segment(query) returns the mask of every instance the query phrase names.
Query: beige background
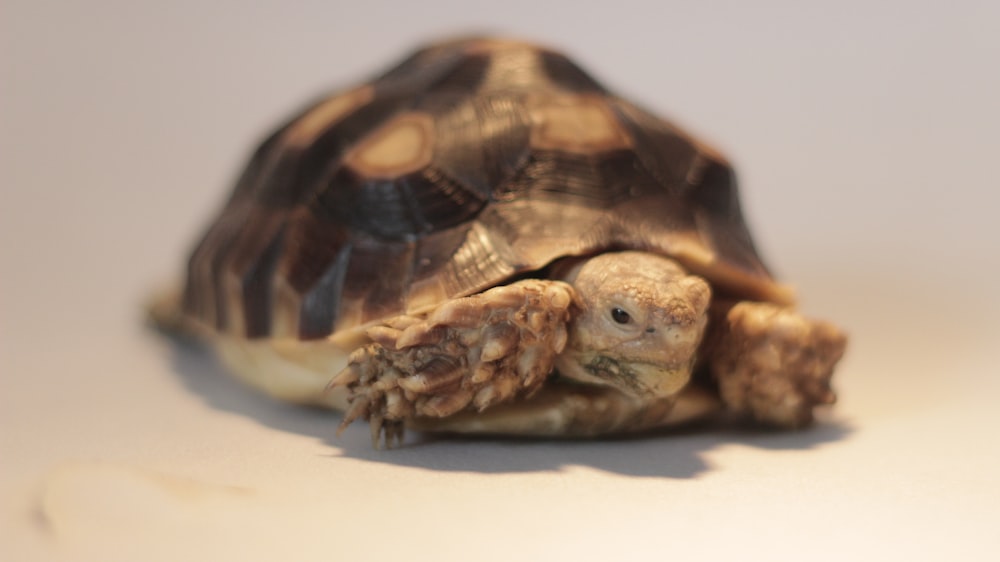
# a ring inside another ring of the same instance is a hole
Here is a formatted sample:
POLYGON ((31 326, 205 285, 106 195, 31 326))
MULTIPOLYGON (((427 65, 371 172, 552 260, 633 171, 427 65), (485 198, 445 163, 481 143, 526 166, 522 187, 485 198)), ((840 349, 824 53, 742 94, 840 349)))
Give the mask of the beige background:
POLYGON ((621 554, 680 559, 992 559, 1000 549, 1000 468, 997 286, 1000 279, 997 154, 1000 143, 1000 3, 982 2, 729 2, 470 2, 79 1, 4 0, 0 14, 0 502, 0 558, 5 560, 386 559, 395 554, 416 560, 617 559, 621 554), (722 148, 739 165, 746 208, 759 243, 780 275, 798 285, 806 310, 845 324, 854 338, 837 380, 842 401, 821 426, 800 434, 700 431, 612 442, 433 441, 384 454, 373 452, 360 425, 334 439, 335 416, 272 402, 237 385, 206 355, 160 340, 140 323, 140 303, 151 288, 177 274, 185 251, 222 198, 253 141, 292 109, 321 90, 364 78, 425 38, 468 29, 493 29, 560 45, 607 84, 672 117, 722 148))

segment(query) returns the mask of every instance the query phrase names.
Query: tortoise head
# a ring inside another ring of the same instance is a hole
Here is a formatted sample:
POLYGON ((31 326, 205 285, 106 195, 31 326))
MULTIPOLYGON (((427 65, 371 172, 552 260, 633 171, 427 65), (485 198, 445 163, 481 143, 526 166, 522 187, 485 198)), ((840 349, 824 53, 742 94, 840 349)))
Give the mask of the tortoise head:
POLYGON ((559 356, 557 366, 562 375, 581 382, 612 386, 629 395, 640 397, 672 396, 687 384, 707 322, 707 311, 711 293, 708 284, 699 277, 688 275, 676 262, 659 255, 641 252, 618 252, 597 255, 573 267, 562 277, 576 288, 582 309, 571 322, 566 350, 559 356))

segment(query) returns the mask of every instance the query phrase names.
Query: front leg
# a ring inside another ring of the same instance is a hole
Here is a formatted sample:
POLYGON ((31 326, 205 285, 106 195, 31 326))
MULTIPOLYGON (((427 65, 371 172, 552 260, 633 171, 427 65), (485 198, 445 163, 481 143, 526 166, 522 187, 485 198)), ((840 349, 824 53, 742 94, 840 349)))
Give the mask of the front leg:
POLYGON ((807 319, 793 309, 767 303, 749 302, 716 304, 705 347, 709 368, 719 388, 720 395, 729 410, 748 415, 761 422, 784 427, 800 427, 812 422, 814 406, 834 403, 835 395, 829 384, 835 366, 844 353, 847 338, 841 330, 829 323, 807 319))
POLYGON ((383 436, 388 447, 401 439, 405 421, 417 418, 444 418, 466 410, 481 411, 495 404, 531 393, 539 388, 552 369, 555 356, 564 349, 567 338, 566 326, 576 297, 572 287, 560 281, 530 279, 491 289, 479 294, 446 302, 424 317, 400 316, 367 330, 372 343, 355 351, 350 358, 348 367, 331 381, 330 386, 347 386, 352 404, 341 425, 341 430, 358 418, 365 418, 371 424, 373 444, 378 448, 383 436))

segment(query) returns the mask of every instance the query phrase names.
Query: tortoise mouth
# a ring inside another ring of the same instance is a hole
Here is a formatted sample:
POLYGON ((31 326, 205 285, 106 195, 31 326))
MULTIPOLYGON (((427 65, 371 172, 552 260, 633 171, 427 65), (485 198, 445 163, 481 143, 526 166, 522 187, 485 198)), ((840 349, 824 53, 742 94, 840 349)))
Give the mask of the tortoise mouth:
POLYGON ((691 365, 686 363, 679 365, 644 361, 605 355, 596 355, 583 365, 584 369, 589 375, 601 380, 627 394, 634 397, 670 396, 681 390, 691 379, 691 365))

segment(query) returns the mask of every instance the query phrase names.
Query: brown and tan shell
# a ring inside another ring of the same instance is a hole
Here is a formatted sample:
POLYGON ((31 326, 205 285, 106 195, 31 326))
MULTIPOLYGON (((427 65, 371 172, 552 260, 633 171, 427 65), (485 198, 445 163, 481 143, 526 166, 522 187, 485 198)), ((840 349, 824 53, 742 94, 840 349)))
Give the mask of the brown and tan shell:
POLYGON ((183 295, 184 315, 224 333, 241 337, 315 339, 396 315, 421 311, 448 299, 468 295, 547 266, 561 257, 591 254, 614 248, 653 251, 675 258, 729 296, 786 303, 791 293, 773 280, 758 255, 742 217, 732 169, 723 158, 676 127, 608 91, 563 55, 534 45, 490 39, 468 39, 429 46, 365 85, 336 93, 308 107, 266 139, 255 152, 228 201, 190 257, 183 295))

